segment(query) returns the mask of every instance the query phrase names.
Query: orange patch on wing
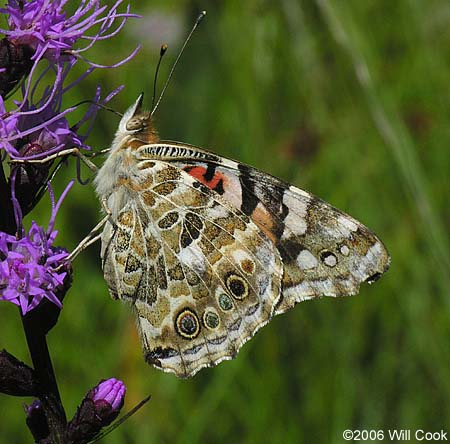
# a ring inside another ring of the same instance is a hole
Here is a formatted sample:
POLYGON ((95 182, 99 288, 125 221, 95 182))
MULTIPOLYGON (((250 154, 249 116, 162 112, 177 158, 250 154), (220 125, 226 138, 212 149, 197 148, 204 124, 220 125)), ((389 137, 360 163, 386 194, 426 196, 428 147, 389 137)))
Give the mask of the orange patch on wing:
POLYGON ((241 263, 241 267, 245 273, 250 274, 251 274, 254 272, 255 266, 254 262, 248 259, 244 259, 241 263))
POLYGON ((278 240, 274 232, 275 226, 275 222, 273 218, 267 210, 259 203, 254 210, 250 216, 253 221, 267 236, 274 244, 278 240))
POLYGON ((209 188, 214 190, 222 179, 222 184, 225 189, 226 176, 219 172, 215 172, 214 176, 210 180, 206 180, 205 175, 207 173, 207 169, 202 166, 196 166, 192 168, 188 167, 183 168, 188 172, 189 176, 190 175, 202 183, 209 188))

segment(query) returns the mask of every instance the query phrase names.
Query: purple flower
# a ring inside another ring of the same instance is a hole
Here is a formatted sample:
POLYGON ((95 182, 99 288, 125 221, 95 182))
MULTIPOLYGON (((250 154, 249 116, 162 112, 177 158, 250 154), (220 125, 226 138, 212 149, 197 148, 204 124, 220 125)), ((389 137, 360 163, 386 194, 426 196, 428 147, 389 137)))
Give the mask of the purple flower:
POLYGON ((4 105, 4 101, 0 94, 0 151, 2 148, 8 153, 14 150, 13 146, 8 139, 8 135, 17 133, 18 127, 19 115, 15 113, 13 114, 8 113, 4 105))
POLYGON ((30 1, 16 0, 9 0, 6 8, 1 8, 0 12, 8 15, 8 21, 9 29, 0 29, 0 32, 6 35, 10 41, 18 45, 27 45, 34 50, 33 60, 44 58, 57 62, 62 57, 76 56, 90 47, 96 41, 106 39, 118 33, 128 18, 138 16, 129 12, 129 4, 125 13, 118 13, 117 8, 122 4, 122 0, 118 0, 109 10, 106 5, 100 6, 100 0, 83 0, 75 12, 68 17, 63 8, 69 0, 34 0, 30 1), (85 48, 75 50, 72 48, 79 38, 89 42, 85 48), (116 29, 111 30, 117 19, 122 19, 116 29), (92 35, 88 34, 92 28, 99 29, 92 35))
POLYGON ((29 104, 27 101, 23 104, 21 112, 12 113, 4 119, 6 129, 9 130, 2 138, 0 147, 4 148, 12 158, 41 158, 52 154, 66 148, 79 147, 84 147, 83 142, 84 138, 71 129, 69 123, 65 117, 67 110, 60 112, 61 103, 57 100, 61 90, 56 98, 42 107, 41 103, 45 100, 45 96, 37 105, 29 104))
MULTIPOLYGON (((71 129, 65 116, 76 109, 76 106, 61 110, 63 95, 69 88, 64 88, 64 81, 70 69, 66 68, 62 73, 58 74, 53 86, 45 89, 41 98, 35 102, 24 99, 18 108, 2 116, 2 127, 0 127, 0 145, 12 158, 35 158, 40 156, 30 156, 28 152, 31 145, 40 146, 42 153, 41 157, 47 156, 62 149, 76 146, 81 147, 84 138, 71 129)), ((99 96, 99 90, 92 102, 98 102, 99 96)), ((37 88, 39 84, 35 84, 33 89, 37 88)), ((77 83, 75 82, 70 87, 77 83)))
MULTIPOLYGON (((76 60, 62 68, 56 67, 56 77, 52 86, 45 88, 40 99, 35 101, 33 96, 36 89, 41 86, 42 76, 36 81, 31 90, 30 100, 24 98, 15 110, 7 112, 2 98, 0 96, 0 149, 4 149, 13 159, 31 159, 42 158, 67 148, 77 147, 89 149, 84 143, 89 133, 89 129, 84 135, 78 134, 81 126, 86 123, 91 127, 99 107, 109 102, 123 87, 116 88, 105 98, 101 100, 101 90, 98 86, 95 95, 91 101, 91 105, 81 119, 70 127, 66 116, 77 109, 80 105, 76 105, 63 109, 62 104, 64 94, 76 86, 92 72, 92 68, 70 84, 66 86, 65 81, 76 60), (29 146, 40 147, 40 155, 35 148, 30 156, 29 146)), ((25 92, 24 97, 29 96, 25 92)))
POLYGON ((24 100, 28 98, 31 80, 37 65, 42 59, 46 59, 60 71, 65 63, 73 63, 78 59, 82 59, 89 64, 91 68, 105 68, 119 66, 131 59, 140 48, 139 44, 129 56, 113 64, 106 66, 94 63, 86 59, 82 54, 93 46, 97 41, 104 40, 116 35, 123 27, 128 18, 140 16, 129 13, 129 4, 124 12, 118 12, 117 8, 124 2, 119 0, 111 7, 105 5, 101 6, 100 0, 83 0, 75 12, 69 15, 63 10, 68 0, 33 0, 29 1, 17 0, 9 0, 6 8, 0 8, 0 13, 7 14, 9 29, 0 29, 6 37, 0 41, 0 95, 5 96, 12 90, 23 77, 30 75, 23 93, 24 100), (84 47, 74 47, 78 40, 86 42, 84 47))
MULTIPOLYGON (((101 100, 101 91, 98 87, 90 106, 80 120, 71 126, 67 119, 67 115, 78 108, 78 105, 62 109, 63 94, 77 85, 85 76, 80 77, 69 85, 65 87, 64 82, 74 62, 57 71, 54 85, 44 89, 42 97, 34 103, 24 100, 17 109, 8 114, 4 108, 3 101, 0 97, 0 149, 4 149, 12 159, 24 160, 41 159, 66 149, 76 148, 91 149, 84 142, 88 136, 99 107, 105 104, 123 88, 118 88, 101 100), (80 132, 84 126, 83 134, 80 132)), ((11 171, 12 190, 20 205, 23 214, 27 214, 38 202, 49 176, 52 162, 48 162, 41 164, 35 164, 27 163, 14 165, 11 171)), ((33 87, 32 92, 38 87, 40 79, 33 87)), ((33 93, 29 96, 33 98, 33 93)))
POLYGON ((47 231, 33 221, 29 233, 18 239, 8 233, 0 232, 0 300, 8 301, 20 307, 23 315, 38 306, 42 299, 46 298, 62 309, 62 304, 56 294, 57 288, 63 285, 67 272, 65 268, 68 252, 62 248, 54 247, 53 243, 58 231, 54 230, 55 217, 64 198, 73 184, 72 180, 55 206, 53 191, 49 185, 49 191, 52 203, 52 213, 47 231))

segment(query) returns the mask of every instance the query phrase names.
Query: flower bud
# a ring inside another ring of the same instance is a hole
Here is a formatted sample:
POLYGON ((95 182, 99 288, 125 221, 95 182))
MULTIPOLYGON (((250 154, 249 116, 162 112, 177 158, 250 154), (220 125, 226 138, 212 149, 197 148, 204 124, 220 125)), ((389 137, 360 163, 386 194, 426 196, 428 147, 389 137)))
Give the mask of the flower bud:
POLYGON ((109 421, 107 425, 113 421, 117 416, 123 405, 126 388, 123 382, 114 378, 111 378, 107 380, 101 381, 97 387, 93 389, 92 398, 98 407, 105 405, 107 409, 111 410, 111 413, 114 417, 107 419, 105 415, 105 421, 109 421))
POLYGON ((98 385, 89 391, 83 400, 74 417, 70 422, 68 426, 68 434, 69 440, 75 444, 81 444, 86 443, 93 439, 98 435, 102 428, 110 424, 118 415, 123 405, 126 388, 122 382, 114 378, 101 381, 98 385))

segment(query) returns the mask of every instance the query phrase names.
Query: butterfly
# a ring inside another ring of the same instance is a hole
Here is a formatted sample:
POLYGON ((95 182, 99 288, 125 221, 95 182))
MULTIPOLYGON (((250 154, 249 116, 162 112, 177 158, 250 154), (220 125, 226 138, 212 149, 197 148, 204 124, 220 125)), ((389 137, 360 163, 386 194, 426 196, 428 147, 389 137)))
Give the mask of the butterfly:
POLYGON ((102 234, 101 256, 104 275, 112 298, 128 302, 135 312, 146 361, 156 367, 181 377, 191 377, 201 369, 235 357, 242 345, 276 315, 283 313, 299 302, 324 296, 356 295, 361 282, 374 282, 389 268, 390 257, 382 242, 361 223, 311 194, 259 170, 193 146, 181 143, 160 141, 152 124, 150 113, 142 110, 142 94, 122 117, 108 156, 95 178, 96 192, 110 215, 102 234))

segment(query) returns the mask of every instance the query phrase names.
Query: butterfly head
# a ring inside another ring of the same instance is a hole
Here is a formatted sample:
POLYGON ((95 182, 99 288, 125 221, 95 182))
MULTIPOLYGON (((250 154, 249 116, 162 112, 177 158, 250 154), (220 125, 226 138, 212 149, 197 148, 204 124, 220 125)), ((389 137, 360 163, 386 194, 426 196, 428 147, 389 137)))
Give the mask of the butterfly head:
POLYGON ((123 116, 120 122, 116 137, 123 142, 121 144, 123 148, 130 145, 136 148, 144 144, 154 143, 158 141, 158 136, 153 126, 150 112, 142 110, 142 105, 144 96, 142 92, 133 105, 129 107, 123 116))

